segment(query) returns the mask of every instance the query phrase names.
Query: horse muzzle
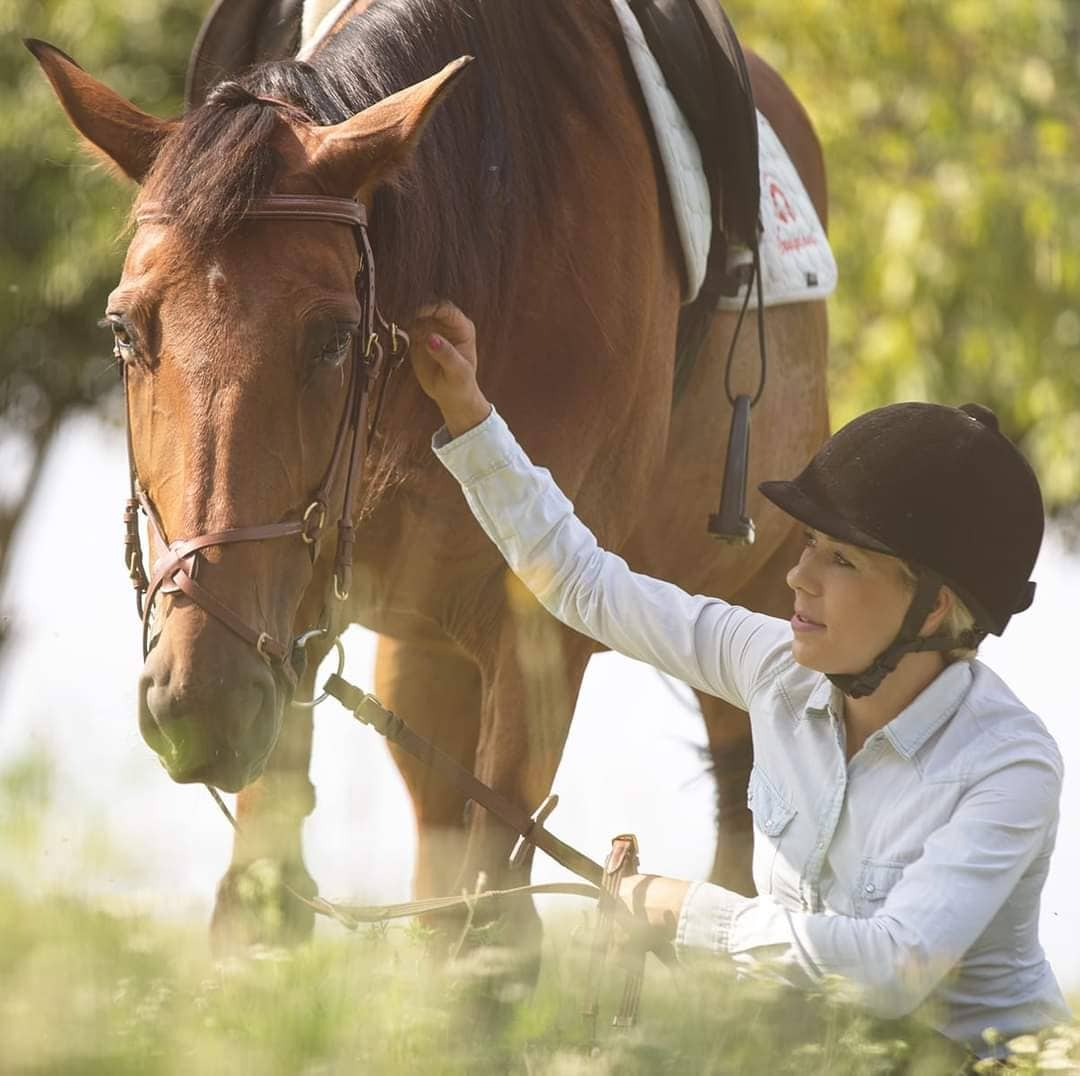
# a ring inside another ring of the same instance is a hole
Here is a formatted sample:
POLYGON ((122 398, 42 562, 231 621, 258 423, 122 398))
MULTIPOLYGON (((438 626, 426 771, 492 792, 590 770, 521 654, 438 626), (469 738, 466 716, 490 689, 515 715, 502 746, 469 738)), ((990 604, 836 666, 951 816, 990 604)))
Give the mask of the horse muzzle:
POLYGON ((140 682, 139 701, 140 732, 174 781, 181 783, 204 782, 230 793, 245 787, 261 775, 280 731, 285 702, 284 693, 269 666, 245 648, 226 647, 228 654, 217 653, 201 668, 170 652, 166 640, 160 640, 148 656, 140 682))

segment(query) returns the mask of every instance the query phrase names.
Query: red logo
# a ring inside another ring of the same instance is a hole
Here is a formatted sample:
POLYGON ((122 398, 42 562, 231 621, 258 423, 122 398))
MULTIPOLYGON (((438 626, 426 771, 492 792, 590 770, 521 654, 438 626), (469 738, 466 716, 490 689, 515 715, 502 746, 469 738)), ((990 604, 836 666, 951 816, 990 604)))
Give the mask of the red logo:
POLYGON ((770 178, 768 184, 768 191, 778 223, 786 225, 794 223, 796 218, 795 212, 783 190, 775 179, 770 178))

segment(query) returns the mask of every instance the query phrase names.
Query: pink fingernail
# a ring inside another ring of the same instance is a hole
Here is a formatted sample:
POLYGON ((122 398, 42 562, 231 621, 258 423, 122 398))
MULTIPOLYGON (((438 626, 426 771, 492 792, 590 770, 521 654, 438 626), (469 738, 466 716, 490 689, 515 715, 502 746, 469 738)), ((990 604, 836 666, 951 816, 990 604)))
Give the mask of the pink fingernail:
POLYGON ((429 347, 433 350, 437 350, 441 349, 443 345, 443 341, 441 337, 433 334, 429 338, 429 347))

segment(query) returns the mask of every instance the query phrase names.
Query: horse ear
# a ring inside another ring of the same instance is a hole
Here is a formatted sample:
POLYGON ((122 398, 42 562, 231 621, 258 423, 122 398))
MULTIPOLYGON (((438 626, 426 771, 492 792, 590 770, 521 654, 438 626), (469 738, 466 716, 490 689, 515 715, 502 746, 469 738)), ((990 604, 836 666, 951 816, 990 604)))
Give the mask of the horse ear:
POLYGON ((154 161, 162 142, 175 125, 175 121, 163 121, 142 112, 127 100, 87 74, 75 61, 54 46, 36 39, 23 41, 38 61, 72 123, 96 151, 104 155, 131 179, 141 183, 154 161))
POLYGON ((326 190, 337 196, 366 198, 380 185, 407 165, 428 122, 467 66, 474 60, 472 56, 462 56, 428 79, 397 92, 339 124, 314 128, 315 149, 311 152, 312 168, 326 190))

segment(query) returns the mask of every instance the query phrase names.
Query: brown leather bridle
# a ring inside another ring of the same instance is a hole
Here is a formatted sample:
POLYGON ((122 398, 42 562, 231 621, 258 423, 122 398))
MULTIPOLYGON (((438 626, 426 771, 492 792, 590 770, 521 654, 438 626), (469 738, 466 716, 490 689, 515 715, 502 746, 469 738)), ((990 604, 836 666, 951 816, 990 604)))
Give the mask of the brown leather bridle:
MULTIPOLYGON (((144 661, 149 652, 151 615, 157 595, 181 592, 249 645, 295 689, 297 677, 294 661, 297 639, 284 643, 249 623, 196 581, 200 554, 209 547, 299 536, 309 547, 313 565, 330 510, 329 501, 344 461, 348 459, 344 494, 337 526, 337 545, 329 590, 341 602, 349 595, 354 538, 353 508, 371 443, 385 399, 388 381, 409 352, 409 335, 383 318, 376 303, 374 258, 368 234, 366 208, 352 199, 317 196, 276 195, 255 199, 244 215, 245 220, 308 220, 352 227, 359 257, 355 288, 361 307, 360 327, 352 342, 351 371, 347 401, 326 475, 299 519, 253 526, 232 528, 169 542, 161 518, 137 474, 132 441, 127 366, 121 359, 130 490, 124 513, 125 532, 124 555, 143 626, 142 643, 144 661), (144 567, 138 518, 140 508, 147 515, 150 531, 165 552, 154 562, 149 578, 144 567), (369 401, 374 387, 378 386, 378 403, 369 422, 369 401), (387 340, 392 361, 385 364, 383 338, 387 340)), ((146 202, 137 211, 136 223, 170 223, 171 218, 158 203, 146 202)))

